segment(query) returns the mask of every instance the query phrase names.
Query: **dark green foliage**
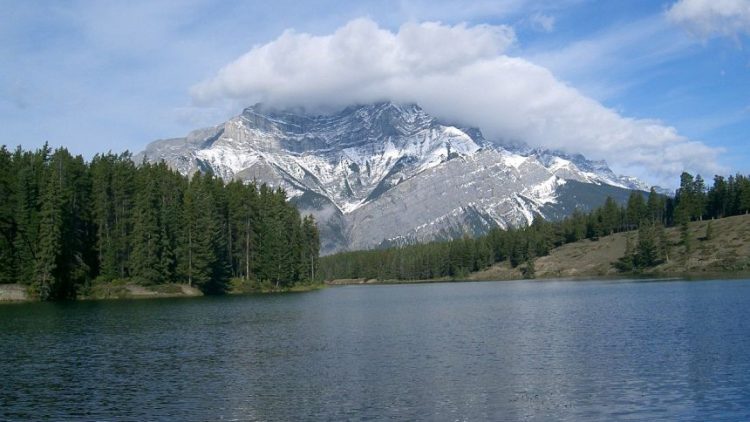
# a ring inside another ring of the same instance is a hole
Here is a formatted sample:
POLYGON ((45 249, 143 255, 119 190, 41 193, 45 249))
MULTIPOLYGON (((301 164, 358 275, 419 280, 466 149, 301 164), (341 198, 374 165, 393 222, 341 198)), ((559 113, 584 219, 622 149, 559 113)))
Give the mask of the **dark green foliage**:
MULTIPOLYGON (((640 192, 633 191, 629 197, 626 209, 626 223, 628 228, 631 229, 639 226, 642 221, 650 217, 653 219, 650 215, 649 208, 646 203, 643 196, 640 192)), ((648 197, 651 198, 651 193, 648 197)))
POLYGON ((160 220, 159 193, 156 179, 150 174, 150 165, 138 174, 137 184, 139 188, 136 192, 132 217, 133 221, 131 240, 132 244, 131 267, 131 273, 133 277, 142 280, 146 283, 153 284, 165 279, 169 279, 168 275, 162 274, 160 266, 163 245, 161 238, 163 233, 160 229, 160 220))
POLYGON ((661 240, 658 235, 657 223, 650 223, 641 225, 638 232, 638 241, 636 246, 635 255, 633 260, 634 268, 640 269, 652 267, 662 262, 664 257, 663 253, 664 247, 660 244, 661 240))
POLYGON ((90 165, 90 170, 92 177, 93 204, 92 209, 97 236, 96 240, 99 269, 98 274, 101 279, 109 281, 118 278, 124 278, 130 275, 131 234, 134 215, 134 206, 136 186, 136 169, 128 152, 120 155, 107 154, 95 156, 90 165))
POLYGON ((635 254, 633 248, 632 242, 629 236, 626 239, 626 246, 624 255, 616 262, 615 261, 614 265, 619 271, 626 272, 630 272, 635 270, 635 254))
POLYGON ((389 280, 417 280, 441 278, 461 279, 471 272, 484 269, 497 262, 508 261, 512 267, 521 267, 531 277, 533 273, 533 258, 546 255, 552 247, 562 244, 564 235, 559 224, 547 222, 540 218, 526 228, 508 230, 494 229, 484 236, 477 238, 465 237, 445 242, 437 242, 378 250, 347 252, 327 257, 321 258, 319 279, 354 278, 389 280))
POLYGON ((98 155, 88 164, 61 148, 53 153, 46 146, 35 152, 16 151, 12 154, 4 147, 0 148, 0 283, 27 283, 41 299, 73 298, 80 290, 90 287, 93 279, 104 281, 127 279, 144 284, 185 283, 197 286, 207 293, 222 293, 231 277, 274 283, 281 288, 315 278, 318 265, 319 235, 312 216, 301 219, 297 210, 286 202, 285 191, 234 182, 227 184, 211 175, 196 174, 190 181, 161 163, 134 165, 129 153, 98 155))
MULTIPOLYGON (((671 198, 666 198, 662 195, 657 194, 655 189, 652 187, 649 193, 646 208, 646 213, 645 218, 649 219, 654 222, 658 222, 664 224, 669 224, 666 220, 666 215, 670 213, 667 204, 667 199, 671 200, 671 198)), ((642 218, 636 223, 639 224, 644 219, 642 218)))
POLYGON ((92 249, 93 229, 89 212, 90 200, 90 179, 87 167, 80 156, 72 157, 65 149, 59 149, 50 157, 44 151, 44 165, 36 169, 41 173, 40 178, 45 183, 37 185, 36 194, 37 204, 34 208, 29 202, 24 207, 27 214, 22 216, 15 223, 18 228, 18 238, 16 244, 27 252, 17 254, 15 268, 32 267, 33 275, 27 279, 24 271, 19 273, 22 277, 15 280, 30 284, 35 292, 43 299, 74 298, 76 286, 85 284, 90 280, 92 261, 95 255, 92 249))
POLYGON ((58 181, 58 177, 54 172, 49 172, 48 181, 44 191, 44 195, 41 199, 41 205, 39 231, 35 263, 35 274, 32 284, 35 291, 43 301, 52 296, 60 270, 58 262, 62 252, 62 219, 60 183, 58 181))
POLYGON ((9 151, 3 146, 0 150, 0 196, 3 200, 0 203, 0 283, 8 283, 15 279, 17 272, 15 254, 16 256, 14 241, 17 231, 17 226, 14 216, 17 207, 13 200, 17 200, 17 196, 14 191, 17 187, 14 181, 14 172, 12 157, 9 151))
POLYGON ((678 219, 690 221, 700 219, 702 219, 706 212, 707 195, 704 182, 700 175, 695 177, 684 171, 681 176, 680 188, 677 190, 675 198, 677 204, 674 215, 679 216, 678 219))
POLYGON ((301 247, 300 254, 301 254, 300 265, 300 277, 305 278, 309 275, 309 280, 315 280, 315 274, 319 267, 318 261, 320 245, 319 235, 313 216, 306 216, 302 222, 301 234, 302 238, 300 243, 301 247))
POLYGON ((663 225, 658 222, 649 221, 639 226, 638 233, 637 242, 634 248, 629 235, 626 239, 626 249, 624 255, 614 264, 619 271, 628 272, 634 271, 639 272, 664 262, 668 257, 668 249, 667 240, 663 225))

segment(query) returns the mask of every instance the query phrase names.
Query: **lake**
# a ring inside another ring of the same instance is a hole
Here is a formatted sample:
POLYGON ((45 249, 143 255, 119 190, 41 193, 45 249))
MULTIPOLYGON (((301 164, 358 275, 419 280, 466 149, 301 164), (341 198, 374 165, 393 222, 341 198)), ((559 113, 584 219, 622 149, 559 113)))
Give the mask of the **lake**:
POLYGON ((185 299, 36 303, 0 306, 0 420, 374 420, 696 420, 750 420, 750 280, 710 281, 539 281, 357 286, 334 287, 310 293, 185 299))

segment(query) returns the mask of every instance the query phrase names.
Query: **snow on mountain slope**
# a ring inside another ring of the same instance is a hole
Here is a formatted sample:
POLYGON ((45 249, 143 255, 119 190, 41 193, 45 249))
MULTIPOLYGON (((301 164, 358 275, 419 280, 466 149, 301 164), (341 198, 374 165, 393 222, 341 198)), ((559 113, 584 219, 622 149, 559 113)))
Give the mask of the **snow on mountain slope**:
POLYGON ((349 107, 331 115, 312 115, 299 112, 271 110, 259 105, 248 108, 222 125, 192 132, 187 137, 152 142, 135 160, 164 161, 185 175, 200 171, 211 171, 225 179, 254 180, 285 188, 289 196, 303 212, 313 212, 320 224, 324 252, 375 247, 379 245, 454 237, 465 233, 480 234, 492 227, 505 227, 527 224, 558 201, 559 188, 569 180, 591 185, 645 190, 645 185, 635 179, 615 175, 603 161, 588 161, 583 156, 506 147, 486 141, 478 129, 458 127, 442 123, 414 104, 404 105, 386 102, 349 107))

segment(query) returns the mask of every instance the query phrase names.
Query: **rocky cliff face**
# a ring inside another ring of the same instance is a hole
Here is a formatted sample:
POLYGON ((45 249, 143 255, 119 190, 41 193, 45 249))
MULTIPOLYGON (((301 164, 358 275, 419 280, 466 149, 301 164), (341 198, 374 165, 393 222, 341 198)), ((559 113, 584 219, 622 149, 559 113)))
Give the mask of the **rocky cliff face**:
POLYGON ((563 216, 577 207, 589 208, 600 204, 608 194, 624 198, 630 189, 646 189, 637 179, 616 176, 604 162, 590 161, 579 155, 572 156, 544 150, 505 146, 485 140, 479 130, 461 128, 438 121, 416 105, 385 103, 349 107, 336 113, 323 115, 271 110, 258 105, 245 109, 242 114, 216 127, 194 131, 184 138, 161 140, 151 143, 135 160, 164 161, 185 175, 200 171, 211 171, 226 179, 253 180, 284 188, 303 213, 314 213, 320 225, 324 253, 454 237, 465 233, 482 234, 490 228, 529 224, 536 215, 554 218, 563 216))

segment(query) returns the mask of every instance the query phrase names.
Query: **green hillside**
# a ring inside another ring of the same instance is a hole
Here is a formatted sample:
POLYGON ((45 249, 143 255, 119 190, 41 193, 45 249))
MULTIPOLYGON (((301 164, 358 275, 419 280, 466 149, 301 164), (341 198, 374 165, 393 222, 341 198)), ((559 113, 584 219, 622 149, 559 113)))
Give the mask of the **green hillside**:
MULTIPOLYGON (((750 214, 719 219, 692 222, 688 225, 691 242, 690 251, 683 243, 683 235, 679 227, 665 228, 668 256, 663 263, 640 270, 636 273, 659 275, 691 275, 750 272, 750 214), (709 223, 711 227, 708 239, 706 236, 709 223)), ((620 271, 615 264, 626 253, 628 238, 632 246, 638 243, 638 231, 630 231, 603 237, 598 240, 583 240, 558 247, 551 250, 549 255, 537 258, 533 262, 534 278, 614 276, 632 274, 635 272, 620 271)), ((523 266, 512 268, 504 261, 485 270, 472 273, 468 278, 475 280, 502 280, 523 278, 523 266)))

